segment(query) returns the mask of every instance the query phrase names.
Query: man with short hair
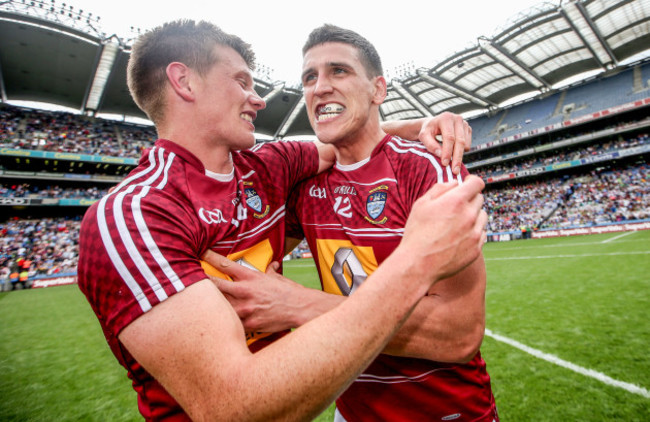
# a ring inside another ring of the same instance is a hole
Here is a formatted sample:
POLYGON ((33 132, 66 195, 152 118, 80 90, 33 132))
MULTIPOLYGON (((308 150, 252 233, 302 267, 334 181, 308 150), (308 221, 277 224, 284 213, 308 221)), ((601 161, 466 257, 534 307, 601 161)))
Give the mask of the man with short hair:
MULTIPOLYGON (((218 283, 249 330, 278 330, 302 325, 350 300, 367 284, 378 269, 387 264, 405 239, 408 216, 416 213, 416 204, 429 188, 441 183, 471 179, 464 166, 457 175, 425 150, 421 144, 387 135, 380 125, 379 106, 385 99, 387 90, 379 56, 373 45, 357 33, 327 24, 312 31, 303 49, 303 85, 308 116, 319 140, 336 148, 336 163, 334 167, 300 184, 289 201, 288 233, 296 240, 306 236, 318 269, 324 293, 283 280, 254 284, 242 279, 237 283, 218 283)), ((440 420, 489 421, 498 420, 490 379, 479 351, 485 327, 485 265, 482 256, 464 270, 432 287, 381 354, 337 400, 337 421, 440 420)), ((362 322, 352 317, 335 329, 343 331, 355 329, 362 322)), ((422 248, 412 253, 426 253, 422 248)))
POLYGON ((256 347, 269 343, 254 354, 247 346, 244 328, 230 305, 204 272, 200 261, 202 257, 223 273, 237 274, 248 270, 215 255, 212 249, 261 270, 283 257, 285 200, 297 182, 332 164, 319 157, 316 144, 299 142, 267 143, 246 151, 255 144, 253 120, 265 104, 255 91, 252 75, 253 55, 248 44, 207 22, 177 21, 163 25, 143 35, 133 47, 128 69, 128 84, 135 101, 154 121, 160 138, 142 158, 138 166, 114 190, 88 209, 81 226, 78 283, 94 310, 113 353, 128 372, 138 396, 138 408, 146 420, 240 420, 309 419, 325 409, 374 358, 432 285, 471 264, 480 254, 487 217, 482 209, 482 180, 475 178, 460 186, 438 186, 426 193, 414 208, 400 247, 343 306, 320 317, 271 343, 267 337, 254 342, 256 347), (351 317, 361 323, 350 331, 333 330, 351 317))

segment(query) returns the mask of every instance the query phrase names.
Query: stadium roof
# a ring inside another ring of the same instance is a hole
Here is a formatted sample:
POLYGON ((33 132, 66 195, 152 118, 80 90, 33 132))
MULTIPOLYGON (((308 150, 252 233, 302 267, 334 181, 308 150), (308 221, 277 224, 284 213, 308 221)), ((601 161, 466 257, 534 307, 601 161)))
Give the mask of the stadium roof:
MULTIPOLYGON (((627 60, 647 50, 650 45, 650 0, 573 0, 558 3, 543 3, 505 23, 492 38, 482 37, 470 48, 453 54, 433 67, 419 69, 412 74, 389 82, 388 96, 380 110, 384 120, 405 119, 434 115, 444 111, 464 113, 494 110, 525 95, 534 96, 554 91, 562 82, 587 72, 607 74, 617 69, 627 60)), ((126 86, 126 69, 132 38, 108 35, 100 31, 100 17, 50 1, 0 0, 0 91, 3 101, 18 100, 48 102, 76 109, 86 113, 107 113, 145 118, 131 99, 126 86)), ((276 137, 312 134, 300 89, 256 77, 256 89, 268 104, 258 115, 256 127, 259 133, 276 137)))

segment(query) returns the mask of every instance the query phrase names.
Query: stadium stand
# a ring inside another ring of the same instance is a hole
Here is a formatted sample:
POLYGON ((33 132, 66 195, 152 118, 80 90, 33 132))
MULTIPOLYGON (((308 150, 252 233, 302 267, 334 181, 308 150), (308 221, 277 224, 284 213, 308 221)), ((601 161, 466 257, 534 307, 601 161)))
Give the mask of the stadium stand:
POLYGON ((3 147, 33 150, 100 155, 123 157, 139 158, 143 150, 152 145, 156 138, 155 131, 152 127, 139 126, 75 115, 70 113, 47 111, 24 108, 12 108, 5 106, 0 109, 0 116, 3 127, 3 135, 0 139, 3 147))
MULTIPOLYGON (((649 15, 638 0, 626 2, 587 0, 559 4, 545 3, 516 18, 490 39, 482 38, 477 46, 454 54, 436 66, 389 82, 389 95, 381 110, 384 119, 425 116, 443 111, 481 113, 469 120, 473 130, 473 149, 464 156, 468 169, 486 180, 486 206, 490 219, 490 240, 513 239, 565 228, 603 226, 625 222, 650 223, 648 173, 650 118, 650 60, 647 56, 624 65, 620 63, 644 51, 650 43, 649 15), (596 45, 584 46, 584 25, 565 26, 576 6, 599 31, 596 36, 605 53, 596 45), (564 79, 599 69, 601 73, 557 89, 564 79), (503 107, 498 105, 530 91, 538 93, 530 99, 503 107), (540 39, 538 30, 553 31, 554 21, 559 30, 540 39), (567 46, 550 45, 562 37, 567 46), (544 51, 557 51, 557 57, 546 57, 544 51)), ((74 272, 79 222, 87 207, 123 178, 157 137, 151 126, 95 117, 102 112, 142 117, 126 91, 124 74, 131 42, 103 34, 99 23, 79 27, 77 22, 59 22, 60 16, 37 6, 46 3, 10 1, 0 3, 0 48, 1 82, 0 127, 0 277, 10 289, 9 275, 27 262, 32 275, 74 272), (88 53, 62 68, 53 66, 47 77, 68 90, 42 90, 43 63, 33 61, 33 45, 69 58, 71 40, 81 36, 89 41, 88 53), (114 50, 114 64, 99 102, 92 106, 87 92, 93 91, 92 78, 69 78, 80 67, 89 75, 96 73, 97 61, 114 50), (8 104, 11 99, 51 101, 81 110, 79 114, 41 110, 8 104), (21 36, 31 41, 21 47, 21 36), (26 68, 21 74, 9 69, 26 68)), ((261 134, 277 137, 312 134, 302 106, 300 90, 256 76, 256 90, 268 103, 255 122, 261 134)), ((304 247, 293 255, 308 254, 304 247)))
POLYGON ((534 230, 541 228, 553 229, 570 228, 628 221, 650 220, 650 186, 647 182, 648 178, 648 166, 643 164, 621 168, 605 168, 563 177, 556 177, 487 191, 485 196, 487 209, 489 209, 489 228, 491 232, 514 232, 525 228, 534 230))
POLYGON ((76 273, 78 250, 78 239, 80 223, 80 219, 46 218, 36 220, 28 219, 11 219, 0 224, 0 242, 2 252, 0 254, 0 277, 4 276, 2 286, 6 290, 17 288, 17 284, 22 284, 20 288, 26 288, 31 285, 30 281, 40 276, 46 276, 70 274, 76 273), (9 279, 10 273, 27 271, 30 279, 25 283, 20 283, 9 279))
POLYGON ((485 115, 471 120, 475 146, 496 141, 500 139, 568 121, 573 117, 578 117, 649 98, 650 90, 647 78, 644 84, 634 83, 641 78, 633 78, 634 74, 650 74, 650 63, 637 65, 612 76, 593 79, 567 88, 548 97, 532 99, 524 103, 511 106, 493 115, 485 115))

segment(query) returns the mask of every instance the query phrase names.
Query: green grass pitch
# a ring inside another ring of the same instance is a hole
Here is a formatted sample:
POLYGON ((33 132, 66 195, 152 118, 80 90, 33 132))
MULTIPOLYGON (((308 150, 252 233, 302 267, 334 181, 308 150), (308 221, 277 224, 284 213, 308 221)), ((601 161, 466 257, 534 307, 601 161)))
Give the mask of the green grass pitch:
MULTIPOLYGON (((650 343, 650 231, 635 232, 486 244, 484 251, 488 273, 487 306, 487 334, 481 352, 487 363, 502 421, 650 421, 650 358, 648 354, 650 343), (576 371, 560 366, 557 362, 569 362, 576 371), (524 346, 528 352, 513 346, 510 339, 524 346)), ((0 293, 0 421, 125 421, 140 420, 136 407, 136 399, 125 373, 110 353, 94 315, 76 285, 0 293)), ((299 260, 285 263, 285 275, 311 287, 320 286, 311 260, 299 260)), ((333 410, 331 406, 317 421, 332 421, 333 410)))

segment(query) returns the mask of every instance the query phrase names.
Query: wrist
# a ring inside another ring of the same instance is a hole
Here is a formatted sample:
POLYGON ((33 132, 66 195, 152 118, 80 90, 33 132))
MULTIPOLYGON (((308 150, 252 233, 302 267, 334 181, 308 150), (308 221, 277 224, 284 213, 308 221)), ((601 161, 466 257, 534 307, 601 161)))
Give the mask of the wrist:
POLYGON ((292 315, 293 322, 297 328, 301 326, 336 307, 341 301, 346 300, 344 296, 338 295, 315 289, 301 286, 300 295, 294 298, 297 305, 292 315))

